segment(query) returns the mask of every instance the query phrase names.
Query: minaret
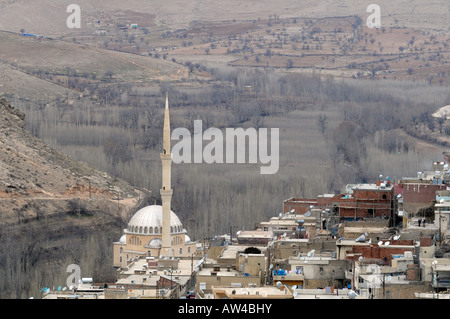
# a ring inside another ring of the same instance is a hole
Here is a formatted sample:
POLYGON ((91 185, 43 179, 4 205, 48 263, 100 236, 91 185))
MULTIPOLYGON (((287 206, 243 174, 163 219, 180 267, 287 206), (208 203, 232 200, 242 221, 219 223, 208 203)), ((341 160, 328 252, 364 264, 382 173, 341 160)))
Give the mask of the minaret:
POLYGON ((172 162, 170 144, 170 120, 169 113, 168 94, 166 93, 165 115, 164 119, 163 138, 163 153, 160 154, 162 165, 162 188, 160 191, 162 202, 162 241, 161 256, 173 256, 173 251, 171 247, 170 220, 171 222, 171 199, 173 192, 171 188, 171 164, 172 162))

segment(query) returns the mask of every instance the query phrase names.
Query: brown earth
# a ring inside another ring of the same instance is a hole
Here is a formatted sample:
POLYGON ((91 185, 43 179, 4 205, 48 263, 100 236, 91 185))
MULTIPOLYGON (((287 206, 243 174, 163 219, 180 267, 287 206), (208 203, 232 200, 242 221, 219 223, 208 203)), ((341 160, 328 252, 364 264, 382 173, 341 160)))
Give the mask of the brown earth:
POLYGON ((84 163, 76 161, 64 154, 58 152, 34 136, 25 128, 24 115, 21 111, 12 107, 6 99, 0 96, 0 201, 1 205, 0 224, 22 223, 26 220, 33 220, 71 210, 70 203, 77 202, 79 206, 89 211, 101 211, 114 215, 118 218, 127 218, 134 210, 142 199, 149 194, 135 188, 124 181, 103 172, 99 171, 84 163))

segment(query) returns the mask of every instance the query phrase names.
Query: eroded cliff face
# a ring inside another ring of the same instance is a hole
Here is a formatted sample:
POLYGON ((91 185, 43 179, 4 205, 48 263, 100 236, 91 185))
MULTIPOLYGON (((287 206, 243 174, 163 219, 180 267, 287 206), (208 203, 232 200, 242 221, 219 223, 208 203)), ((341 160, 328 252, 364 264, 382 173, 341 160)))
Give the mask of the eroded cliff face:
POLYGON ((56 151, 45 143, 31 134, 25 127, 25 115, 19 110, 11 106, 5 98, 0 95, 0 198, 2 202, 1 217, 0 223, 19 223, 42 214, 51 215, 62 211, 49 208, 53 206, 66 207, 70 209, 73 205, 73 201, 83 202, 88 210, 102 210, 103 204, 108 212, 121 218, 126 218, 138 203, 146 195, 124 181, 108 174, 97 170, 87 164, 75 161, 68 156, 56 151), (41 208, 39 213, 33 208, 36 202, 40 203, 41 208), (53 202, 48 209, 44 209, 44 201, 53 202), (116 208, 111 211, 109 206, 113 203, 116 208))
POLYGON ((113 176, 95 169, 87 164, 75 161, 65 154, 59 153, 25 129, 25 115, 0 95, 0 265, 0 298, 26 298, 32 296, 39 299, 39 290, 41 285, 65 285, 65 267, 71 263, 80 264, 85 276, 97 276, 99 280, 113 280, 114 271, 112 267, 112 242, 117 240, 130 215, 149 200, 150 195, 113 176))

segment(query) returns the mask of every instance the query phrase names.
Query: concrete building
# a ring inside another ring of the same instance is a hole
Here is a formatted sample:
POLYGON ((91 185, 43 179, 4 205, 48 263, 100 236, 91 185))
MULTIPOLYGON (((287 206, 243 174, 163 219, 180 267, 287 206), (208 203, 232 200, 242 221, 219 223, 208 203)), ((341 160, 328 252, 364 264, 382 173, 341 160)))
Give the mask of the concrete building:
POLYGON ((269 299, 293 299, 292 291, 283 285, 279 287, 280 288, 271 286, 253 287, 212 287, 213 299, 244 299, 248 300, 269 299))
POLYGON ((327 287, 342 288, 346 287, 351 282, 346 277, 346 271, 351 268, 351 263, 347 260, 339 260, 331 256, 331 254, 309 254, 309 256, 295 257, 290 257, 288 262, 291 268, 282 273, 274 271, 273 279, 275 283, 279 281, 284 284, 295 285, 299 288, 310 289, 314 289, 327 287))
POLYGON ((383 218, 393 220, 396 206, 396 200, 394 196, 394 187, 387 183, 377 183, 375 184, 363 184, 347 185, 348 193, 339 195, 334 197, 332 202, 333 208, 338 214, 342 220, 357 220, 365 218, 383 218))
POLYGON ((239 231, 237 234, 237 241, 239 245, 265 246, 267 246, 269 242, 273 239, 274 235, 272 231, 256 230, 252 231, 239 231))

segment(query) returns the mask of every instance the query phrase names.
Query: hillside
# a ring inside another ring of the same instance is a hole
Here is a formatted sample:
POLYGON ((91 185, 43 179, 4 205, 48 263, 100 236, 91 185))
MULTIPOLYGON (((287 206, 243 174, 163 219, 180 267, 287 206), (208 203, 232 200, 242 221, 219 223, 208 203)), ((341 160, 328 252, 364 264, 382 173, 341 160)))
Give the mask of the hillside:
POLYGON ((4 97, 0 96, 0 252, 0 283, 0 298, 16 297, 21 298, 32 294, 36 295, 41 284, 55 284, 66 276, 64 268, 69 264, 76 263, 91 273, 101 268, 103 274, 115 274, 107 261, 110 254, 110 237, 120 230, 128 218, 149 196, 149 192, 134 188, 124 181, 97 170, 88 165, 74 160, 67 156, 56 151, 25 129, 24 114, 12 106, 4 97), (96 246, 88 248, 94 241, 96 246))
POLYGON ((56 212, 50 210, 46 211, 42 206, 38 209, 33 209, 31 203, 37 200, 50 202, 57 201, 65 202, 72 199, 86 200, 87 208, 101 209, 101 202, 115 201, 116 207, 118 198, 122 200, 123 206, 118 215, 123 217, 126 211, 136 205, 139 195, 136 190, 126 182, 94 169, 88 165, 74 160, 67 156, 56 151, 34 136, 25 129, 24 114, 10 105, 4 98, 0 96, 0 198, 2 202, 1 223, 9 223, 18 222, 38 216, 40 211, 45 215, 50 215, 56 212))

